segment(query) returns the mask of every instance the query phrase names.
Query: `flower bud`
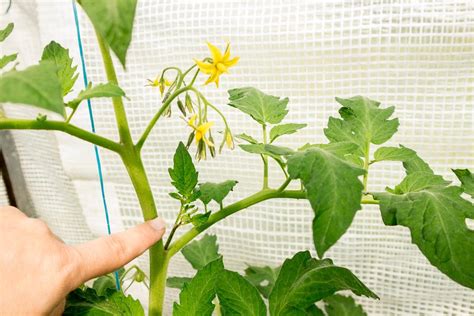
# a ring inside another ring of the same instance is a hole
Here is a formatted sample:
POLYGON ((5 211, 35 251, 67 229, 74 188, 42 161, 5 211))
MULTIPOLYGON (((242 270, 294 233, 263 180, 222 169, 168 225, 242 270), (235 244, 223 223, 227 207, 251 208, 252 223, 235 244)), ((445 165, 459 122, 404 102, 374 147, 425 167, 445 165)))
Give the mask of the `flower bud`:
POLYGON ((187 109, 191 114, 192 112, 193 114, 194 110, 191 98, 189 94, 187 93, 186 92, 185 99, 185 105, 187 109))
POLYGON ((181 112, 185 117, 186 115, 186 110, 182 101, 178 99, 177 104, 178 107, 181 112))
POLYGON ((143 271, 139 270, 138 269, 134 275, 134 281, 139 282, 143 282, 145 279, 145 275, 143 271))
POLYGON ((163 96, 163 95, 165 88, 165 81, 164 77, 161 77, 159 83, 159 88, 161 96, 163 96))
POLYGON ((194 131, 189 135, 186 145, 186 149, 190 149, 189 148, 191 145, 195 137, 195 133, 194 131))
POLYGON ((206 147, 205 142, 201 139, 198 143, 197 148, 196 157, 198 161, 202 160, 203 158, 205 161, 206 157, 206 147))
MULTIPOLYGON (((214 146, 209 146, 209 150, 212 158, 215 158, 216 154, 216 152, 214 146)), ((209 140, 213 145, 214 143, 214 141, 212 136, 209 132, 209 140)))
POLYGON ((225 137, 225 141, 229 149, 234 149, 234 142, 232 134, 229 129, 226 129, 225 137))

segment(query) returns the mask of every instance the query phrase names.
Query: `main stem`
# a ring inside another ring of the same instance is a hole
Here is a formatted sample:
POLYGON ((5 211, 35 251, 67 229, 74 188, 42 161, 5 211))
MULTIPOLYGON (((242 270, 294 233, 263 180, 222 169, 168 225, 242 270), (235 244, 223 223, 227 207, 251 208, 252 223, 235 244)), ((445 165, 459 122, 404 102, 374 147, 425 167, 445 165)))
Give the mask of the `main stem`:
MULTIPOLYGON (((124 151, 122 157, 123 161, 131 180, 141 207, 143 215, 145 221, 150 220, 157 217, 157 213, 156 206, 149 181, 143 164, 140 155, 136 149, 124 151)), ((150 267, 149 277, 150 279, 149 306, 149 315, 153 316, 157 315, 161 316, 163 308, 165 291, 167 268, 169 260, 163 246, 163 242, 161 240, 149 249, 150 267)))
POLYGON ((363 185, 364 189, 363 190, 365 194, 367 192, 368 182, 369 171, 370 159, 370 140, 366 145, 366 149, 364 159, 364 168, 366 172, 365 173, 363 176, 363 185))
MULTIPOLYGON (((263 165, 263 189, 267 189, 269 187, 268 180, 268 158, 266 155, 262 155, 263 165)), ((264 124, 262 125, 263 135, 263 143, 266 144, 267 144, 267 137, 266 124, 264 124)))
MULTIPOLYGON (((133 146, 133 141, 131 137, 130 131, 126 114, 125 109, 123 103, 122 97, 113 97, 112 100, 114 108, 115 116, 120 138, 121 143, 128 147, 133 146)), ((104 40, 96 30, 97 38, 99 45, 107 78, 109 82, 113 83, 118 85, 118 81, 112 59, 110 53, 110 49, 104 40)))
MULTIPOLYGON (((155 202, 151 188, 139 151, 133 143, 123 102, 121 97, 115 97, 112 99, 120 138, 120 142, 123 147, 120 154, 128 173, 138 198, 145 221, 153 219, 158 216, 155 202)), ((150 281, 149 304, 149 316, 161 316, 163 309, 167 268, 169 260, 165 252, 162 241, 159 241, 149 249, 150 263, 150 281)), ((118 81, 109 48, 102 37, 96 32, 108 81, 118 85, 118 81)))

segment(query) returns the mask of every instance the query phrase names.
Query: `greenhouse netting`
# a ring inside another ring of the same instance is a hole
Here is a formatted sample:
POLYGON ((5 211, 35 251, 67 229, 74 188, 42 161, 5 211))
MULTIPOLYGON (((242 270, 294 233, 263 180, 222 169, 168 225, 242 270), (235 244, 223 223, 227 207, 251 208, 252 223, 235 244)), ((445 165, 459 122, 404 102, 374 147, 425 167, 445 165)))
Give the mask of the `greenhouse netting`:
MULTIPOLYGON (((162 70, 175 66, 184 71, 201 59, 194 90, 175 99, 186 107, 190 98, 197 114, 195 125, 190 110, 183 114, 175 101, 169 113, 161 117, 141 149, 142 158, 159 214, 168 222, 167 238, 180 208, 180 200, 170 198, 169 193, 177 191, 170 182, 170 171, 178 143, 200 133, 215 145, 192 140, 189 152, 199 173, 199 184, 234 180, 223 203, 212 193, 206 210, 213 214, 259 191, 262 186, 262 164, 268 164, 268 186, 276 189, 285 181, 286 165, 292 178, 287 190, 312 190, 311 183, 291 169, 291 154, 274 151, 300 148, 306 144, 324 144, 336 141, 325 132, 330 117, 344 119, 357 114, 355 95, 380 101, 380 108, 395 107, 394 113, 380 120, 399 118, 398 131, 381 146, 412 149, 430 165, 434 173, 458 186, 460 182, 451 169, 474 169, 474 2, 455 0, 280 1, 272 0, 178 0, 172 1, 138 0, 135 12, 132 37, 123 68, 111 43, 119 85, 126 95, 123 100, 132 139, 138 141, 152 118, 163 105, 162 87, 166 99, 176 87, 177 72, 172 69, 161 79, 162 70), (275 141, 276 148, 240 146, 249 144, 244 133, 260 140, 263 130, 257 118, 268 110, 244 110, 252 92, 259 98, 278 96, 278 102, 289 100, 283 123, 303 124, 275 141), (211 53, 207 43, 212 43, 224 56, 227 45, 231 58, 239 56, 238 62, 221 75, 218 88, 213 82, 203 85, 210 75, 201 73, 220 56, 211 53), (219 152, 220 141, 230 137, 235 145, 234 150, 225 147, 219 152), (237 90, 233 96, 229 89, 255 86, 259 90, 237 90), (211 140, 204 125, 213 121, 211 140), (219 111, 208 109, 207 101, 219 111)), ((322 253, 338 266, 347 268, 381 299, 377 300, 345 291, 343 295, 352 296, 368 315, 474 315, 473 269, 464 272, 472 279, 456 280, 438 270, 422 252, 400 216, 397 225, 385 225, 378 205, 364 204, 355 214, 353 222, 337 242, 321 251, 325 244, 315 236, 322 232, 314 228, 313 220, 318 208, 327 203, 326 198, 302 199, 271 199, 244 209, 209 228, 205 233, 216 236, 226 269, 244 274, 249 265, 277 267, 300 251, 308 250, 315 259, 322 253)), ((143 222, 142 209, 122 158, 110 150, 98 147, 103 179, 103 195, 93 145, 59 131, 2 131, 2 151, 11 183, 0 189, 2 205, 14 194, 17 206, 28 214, 42 219, 67 244, 78 244, 108 233, 103 198, 107 206, 111 233, 118 232, 143 222)), ((13 21, 16 26, 9 38, 0 44, 1 56, 18 51, 17 66, 20 71, 40 60, 45 46, 54 41, 67 48, 79 75, 67 103, 84 88, 84 70, 91 85, 110 81, 106 74, 94 27, 94 11, 87 11, 89 0, 77 5, 77 25, 72 1, 30 0, 0 0, 0 10, 9 12, 0 15, 0 30, 13 21), (81 56, 78 42, 84 47, 81 56)), ((370 174, 359 182, 368 181, 362 196, 397 186, 405 178, 405 170, 396 158, 370 164, 370 174)), ((90 99, 96 133, 112 140, 120 139, 114 109, 110 97, 90 99)), ((193 277, 196 271, 179 251, 168 266, 168 277, 193 277)), ((16 105, 6 101, 3 105, 5 117, 37 119, 38 108, 16 105)), ((91 131, 91 113, 83 101, 69 123, 91 131)), ((173 315, 173 301, 183 305, 179 289, 169 287, 166 291, 163 315, 173 315)), ((149 292, 143 282, 136 282, 126 291, 140 300, 146 312, 149 292)), ((129 1, 109 0, 121 22, 126 23, 129 13, 120 11, 129 1)), ((344 206, 350 198, 351 192, 327 197, 335 208, 344 206)), ((463 251, 474 253, 472 237, 474 225, 466 214, 468 242, 463 251)), ((199 230, 201 224, 194 221, 177 229, 173 241, 179 240, 192 227, 199 230)), ((148 275, 149 255, 145 253, 133 262, 148 275)), ((433 220, 425 220, 420 234, 427 237, 433 220)), ((104 20, 111 19, 105 5, 95 13, 104 20)), ((318 165, 309 171, 307 178, 325 168, 318 165)), ((343 175, 348 162, 334 169, 343 175)), ((464 192, 463 198, 472 208, 472 199, 464 192)), ((442 240, 426 238, 438 248, 442 240)), ((372 157, 378 145, 365 149, 372 157)), ((127 30, 113 28, 120 38, 127 30)), ((48 112, 47 120, 63 118, 48 112)), ((199 207, 204 225, 208 215, 199 207)), ((191 85, 192 73, 182 83, 191 85)), ((334 227, 345 225, 336 217, 334 227)), ((225 300, 218 295, 221 305, 226 308, 225 300)), ((373 121, 373 132, 381 121, 373 121)), ((333 175, 315 179, 323 182, 333 175)), ((327 152, 319 147, 315 152, 327 152)))

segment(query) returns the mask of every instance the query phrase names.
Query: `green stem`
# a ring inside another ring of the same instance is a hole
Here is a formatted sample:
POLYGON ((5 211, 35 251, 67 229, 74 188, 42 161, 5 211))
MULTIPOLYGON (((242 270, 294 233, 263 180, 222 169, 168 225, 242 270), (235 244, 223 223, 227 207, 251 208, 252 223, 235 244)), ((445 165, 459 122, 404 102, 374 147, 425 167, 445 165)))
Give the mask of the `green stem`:
MULTIPOLYGON (((129 175, 138 198, 142 210, 144 221, 150 220, 158 216, 155 202, 149 181, 139 153, 136 149, 124 151, 122 155, 122 159, 129 175)), ((149 304, 149 316, 162 315, 164 301, 166 277, 168 260, 163 245, 161 240, 149 249, 150 263, 150 281, 149 304)))
POLYGON ((288 180, 289 176, 286 170, 284 163, 282 161, 278 159, 274 159, 274 161, 278 164, 282 171, 286 179, 288 180))
POLYGON ((185 92, 191 89, 190 85, 177 90, 168 98, 148 124, 145 130, 139 140, 136 144, 135 147, 140 151, 142 148, 145 142, 156 123, 163 114, 173 100, 178 96, 184 92, 185 92))
POLYGON ((207 100, 207 98, 195 88, 191 87, 190 90, 191 90, 195 93, 197 97, 201 99, 205 104, 206 105, 212 108, 222 119, 226 128, 230 130, 229 124, 228 123, 223 113, 215 106, 207 100))
POLYGON ((30 130, 54 130, 63 132, 96 145, 118 153, 123 149, 121 145, 111 140, 101 136, 82 129, 76 126, 60 121, 51 121, 47 120, 43 121, 18 119, 0 119, 0 130, 6 129, 23 130, 29 129, 30 130))
MULTIPOLYGON (((203 231, 225 218, 241 210, 266 200, 278 198, 303 199, 307 198, 305 190, 282 190, 264 189, 250 196, 232 204, 211 215, 206 223, 198 227, 193 227, 173 243, 168 249, 167 255, 170 258, 178 252, 187 244, 203 231)), ((365 194, 361 201, 361 204, 379 204, 379 201, 375 200, 365 194)), ((285 186, 285 182, 281 187, 285 186)))
POLYGON ((179 212, 173 225, 173 227, 166 242, 165 241, 164 249, 167 250, 173 238, 176 231, 179 227, 181 224, 181 218, 184 210, 184 206, 182 202, 179 212))
POLYGON ((280 192, 282 191, 286 189, 286 188, 292 180, 291 178, 286 178, 285 182, 276 190, 280 192))
POLYGON ((367 142, 366 147, 365 155, 364 160, 364 168, 366 172, 365 173, 363 177, 363 180, 364 192, 367 192, 368 178, 369 174, 370 156, 370 142, 367 142))
POLYGON ((306 193, 302 191, 296 190, 279 191, 277 190, 265 189, 254 194, 235 203, 229 205, 223 208, 219 211, 211 215, 206 223, 198 227, 193 227, 173 243, 168 250, 168 256, 171 257, 175 254, 201 232, 223 219, 241 210, 266 200, 276 198, 287 198, 306 199, 306 193))
MULTIPOLYGON (((128 122, 124 106, 122 97, 113 97, 112 100, 114 108, 115 116, 120 138, 121 143, 129 147, 133 146, 133 142, 131 136, 128 122)), ((108 46, 104 40, 97 31, 96 33, 97 39, 100 49, 103 61, 104 67, 108 81, 117 85, 118 85, 118 80, 116 74, 114 65, 111 57, 110 50, 108 46)))
POLYGON ((72 111, 68 118, 67 117, 66 123, 70 123, 70 122, 77 110, 79 106, 77 105, 72 111))
POLYGON ((173 238, 175 233, 179 227, 180 226, 179 223, 175 223, 173 227, 165 244, 164 247, 165 250, 168 249, 169 246, 173 238))
MULTIPOLYGON (((143 215, 145 221, 153 219, 158 216, 155 202, 151 188, 139 151, 135 147, 133 143, 123 102, 121 96, 112 98, 117 125, 119 132, 120 140, 123 145, 124 149, 121 153, 122 160, 126 168, 138 198, 143 215)), ((168 260, 161 240, 149 249, 150 263, 150 281, 149 304, 149 316, 161 316, 164 302, 165 288, 168 260)), ((108 81, 118 85, 118 81, 109 48, 101 36, 96 32, 97 37, 100 48, 108 81)))
MULTIPOLYGON (((262 155, 263 163, 263 189, 267 189, 269 187, 268 182, 268 157, 264 155, 262 155)), ((267 137, 266 124, 264 124, 262 125, 263 135, 263 144, 267 144, 267 137)))

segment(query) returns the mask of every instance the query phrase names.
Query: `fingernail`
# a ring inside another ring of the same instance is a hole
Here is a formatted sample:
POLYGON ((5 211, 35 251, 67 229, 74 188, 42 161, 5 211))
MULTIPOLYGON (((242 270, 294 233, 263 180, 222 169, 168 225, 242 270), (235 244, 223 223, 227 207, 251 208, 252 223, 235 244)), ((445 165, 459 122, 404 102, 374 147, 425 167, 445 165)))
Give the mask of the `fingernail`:
POLYGON ((157 231, 164 231, 166 228, 166 224, 162 218, 160 217, 149 221, 150 225, 157 231))

